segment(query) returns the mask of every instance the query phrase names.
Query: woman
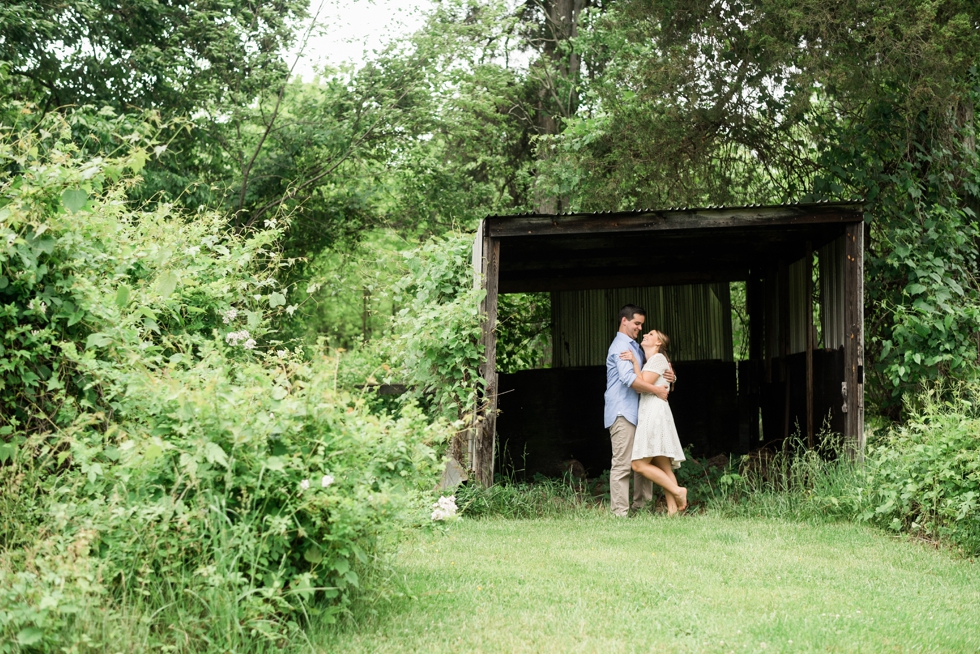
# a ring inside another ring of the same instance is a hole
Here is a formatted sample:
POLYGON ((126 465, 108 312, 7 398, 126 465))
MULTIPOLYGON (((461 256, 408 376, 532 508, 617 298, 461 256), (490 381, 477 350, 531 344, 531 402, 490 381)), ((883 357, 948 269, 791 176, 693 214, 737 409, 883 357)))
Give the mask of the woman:
MULTIPOLYGON (((669 516, 687 508, 687 488, 679 486, 673 472, 685 458, 676 430, 669 404, 652 394, 644 393, 640 396, 639 412, 632 455, 632 468, 664 489, 669 516)), ((632 362, 637 376, 654 385, 670 385, 663 377, 663 373, 671 366, 665 352, 669 344, 669 338, 658 330, 653 330, 643 336, 641 343, 647 362, 641 370, 638 361, 631 351, 622 352, 621 358, 632 362)))

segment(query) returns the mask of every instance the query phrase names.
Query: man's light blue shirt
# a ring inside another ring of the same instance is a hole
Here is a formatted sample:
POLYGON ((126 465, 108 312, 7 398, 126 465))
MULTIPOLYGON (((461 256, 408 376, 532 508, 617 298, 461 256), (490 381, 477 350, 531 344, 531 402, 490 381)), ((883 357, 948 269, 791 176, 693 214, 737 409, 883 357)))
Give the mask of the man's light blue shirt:
POLYGON ((618 416, 622 416, 633 425, 637 424, 638 414, 639 394, 631 388, 631 384, 635 381, 636 377, 632 361, 620 360, 620 353, 628 349, 632 349, 640 362, 641 368, 644 363, 644 355, 637 342, 622 332, 618 332, 607 352, 606 364, 607 372, 607 382, 605 396, 604 422, 607 429, 612 426, 618 416))

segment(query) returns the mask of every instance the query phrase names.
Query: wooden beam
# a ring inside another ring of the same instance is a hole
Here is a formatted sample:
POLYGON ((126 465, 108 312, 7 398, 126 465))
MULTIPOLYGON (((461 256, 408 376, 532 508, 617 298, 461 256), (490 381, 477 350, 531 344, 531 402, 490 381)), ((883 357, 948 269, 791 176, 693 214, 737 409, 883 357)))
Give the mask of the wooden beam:
POLYGON ((574 290, 588 290, 693 284, 739 281, 747 278, 748 272, 747 268, 733 268, 725 270, 708 270, 684 272, 674 271, 647 271, 624 274, 602 274, 597 271, 556 273, 522 274, 501 274, 499 285, 499 293, 536 292, 574 290))
POLYGON ((863 310, 864 294, 863 277, 864 223, 848 224, 845 233, 845 258, 844 262, 845 298, 844 315, 845 319, 844 342, 844 385, 845 431, 844 435, 853 456, 857 458, 862 457, 864 442, 864 390, 863 377, 864 355, 864 323, 863 310))
POLYGON ((813 351, 814 344, 813 339, 813 331, 814 327, 813 320, 813 253, 812 244, 808 241, 806 245, 805 266, 806 318, 805 322, 806 332, 806 338, 805 342, 806 352, 806 433, 809 448, 813 449, 815 444, 814 423, 814 406, 813 351))
POLYGON ((492 485, 495 449, 498 378, 495 366, 496 354, 496 329, 499 287, 500 243, 498 239, 485 237, 482 250, 484 257, 482 285, 486 292, 481 308, 483 318, 482 331, 482 343, 484 347, 484 362, 479 371, 485 382, 483 420, 474 445, 470 463, 470 468, 478 482, 486 486, 492 485))
POLYGON ((731 210, 727 209, 704 210, 693 212, 673 211, 621 214, 581 214, 562 216, 537 215, 525 216, 490 217, 486 218, 487 234, 493 238, 502 238, 550 235, 604 233, 653 232, 681 230, 693 230, 763 226, 782 226, 827 223, 849 223, 863 220, 861 213, 833 208, 826 211, 788 207, 731 210))

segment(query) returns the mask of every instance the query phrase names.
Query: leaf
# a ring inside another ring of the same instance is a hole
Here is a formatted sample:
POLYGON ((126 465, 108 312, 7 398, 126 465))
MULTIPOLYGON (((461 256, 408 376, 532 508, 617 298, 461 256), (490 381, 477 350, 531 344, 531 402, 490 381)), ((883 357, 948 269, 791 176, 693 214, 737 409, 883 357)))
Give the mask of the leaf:
POLYGON ((39 238, 33 242, 33 245, 36 249, 49 255, 53 253, 55 243, 55 239, 51 238, 39 238))
POLYGON ((43 638, 43 631, 36 627, 27 627, 18 632, 17 637, 17 641, 19 645, 26 646, 34 645, 40 642, 43 638))
POLYGON ((204 449, 204 454, 207 461, 211 463, 216 463, 226 468, 228 467, 228 457, 222 448, 214 442, 208 442, 204 449))
POLYGON ((275 471, 284 471, 284 463, 282 459, 276 456, 272 456, 267 459, 265 466, 267 469, 275 471))
POLYGON ((81 210, 85 205, 88 199, 88 195, 85 191, 76 189, 77 190, 65 190, 61 197, 62 205, 73 214, 81 210))
POLYGON ((168 297, 175 291, 178 280, 176 274, 171 271, 166 271, 158 277, 155 287, 156 292, 163 297, 168 297))
POLYGON ((108 335, 100 332, 97 332, 89 335, 86 341, 86 348, 97 347, 104 347, 112 342, 112 338, 108 335))
POLYGON ((129 304, 131 292, 130 288, 124 284, 118 287, 115 300, 116 307, 123 308, 129 304))
POLYGON ((286 299, 284 295, 278 292, 273 292, 269 297, 269 304, 271 308, 285 305, 286 299))
POLYGON ((322 553, 318 547, 314 546, 307 549, 304 554, 304 559, 312 564, 317 564, 321 562, 323 558, 322 553))

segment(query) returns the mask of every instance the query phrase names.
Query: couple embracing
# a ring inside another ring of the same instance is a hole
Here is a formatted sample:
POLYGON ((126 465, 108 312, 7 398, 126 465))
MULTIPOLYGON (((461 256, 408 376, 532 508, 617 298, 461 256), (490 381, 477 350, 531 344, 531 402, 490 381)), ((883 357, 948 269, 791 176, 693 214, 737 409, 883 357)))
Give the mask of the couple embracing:
POLYGON ((634 478, 633 509, 638 510, 652 499, 652 484, 656 483, 664 489, 668 513, 672 515, 687 508, 687 489, 679 486, 673 472, 685 460, 667 400, 671 383, 676 380, 665 351, 670 339, 655 329, 644 334, 640 346, 635 340, 642 330, 646 311, 635 305, 627 304, 619 311, 619 329, 606 355, 607 383, 605 394, 605 427, 609 429, 612 443, 612 459, 610 473, 610 488, 611 510, 616 516, 627 516, 629 508, 629 480, 631 471, 634 478))

